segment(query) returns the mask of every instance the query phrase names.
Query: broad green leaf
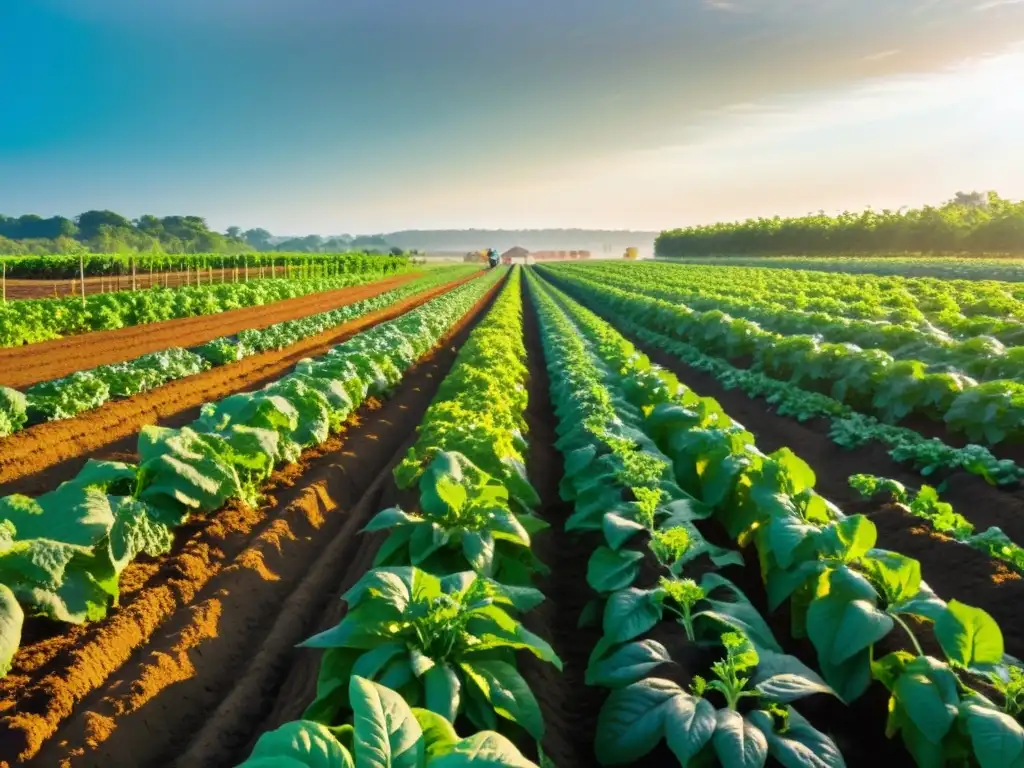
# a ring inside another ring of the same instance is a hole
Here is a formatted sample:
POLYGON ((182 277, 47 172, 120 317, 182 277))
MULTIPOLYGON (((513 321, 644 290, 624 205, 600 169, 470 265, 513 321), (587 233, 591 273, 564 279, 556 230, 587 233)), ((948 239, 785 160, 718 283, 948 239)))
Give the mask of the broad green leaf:
POLYGON ((807 627, 808 635, 822 659, 832 664, 840 664, 886 636, 894 625, 893 619, 865 600, 848 601, 829 595, 812 601, 807 613, 807 627))
POLYGON ((455 744, 451 752, 430 761, 429 768, 537 768, 536 764, 526 759, 509 739, 494 731, 485 731, 463 739, 455 744))
POLYGON ((612 512, 608 512, 603 516, 602 526, 606 541, 611 549, 618 550, 631 538, 636 534, 647 529, 642 524, 612 512))
POLYGON ((419 518, 416 518, 406 513, 398 507, 391 507, 377 513, 363 529, 364 532, 384 530, 404 525, 414 524, 420 522, 419 518))
POLYGON ((1003 638, 999 626, 989 614, 981 609, 966 605, 956 600, 951 600, 948 604, 946 612, 939 616, 935 624, 935 634, 944 652, 951 662, 966 667, 1000 663, 1004 652, 1003 638))
POLYGON ((238 768, 355 768, 356 764, 352 757, 325 725, 308 720, 298 720, 286 724, 260 736, 249 758, 238 768))
POLYGON ((655 748, 664 736, 666 718, 676 698, 689 695, 675 683, 664 679, 653 678, 612 691, 599 713, 595 746, 598 761, 603 765, 612 765, 632 762, 639 759, 655 748))
POLYGON ((905 672, 896 681, 893 694, 902 706, 906 715, 932 744, 940 744, 956 717, 956 706, 944 702, 937 687, 929 678, 922 674, 905 672))
POLYGON ((443 716, 431 710, 413 707, 412 712, 422 730, 425 748, 425 758, 428 764, 435 758, 449 753, 459 740, 458 736, 451 722, 443 716))
POLYGON ((822 548, 825 555, 849 563, 861 557, 874 547, 877 540, 877 529, 874 523, 863 515, 854 515, 832 523, 823 529, 821 535, 822 548))
POLYGON ((408 653, 408 650, 404 643, 396 642, 382 643, 382 644, 362 654, 355 663, 351 671, 352 675, 372 680, 377 679, 381 671, 397 656, 408 653))
POLYGON ((775 732, 773 718, 765 711, 757 710, 749 714, 748 718, 764 735, 767 741, 769 754, 785 768, 845 768, 845 762, 836 744, 827 736, 816 729, 792 707, 788 707, 788 729, 783 733, 775 732))
POLYGON ((1024 730, 1016 720, 1004 712, 972 701, 968 698, 961 704, 961 710, 974 751, 975 756, 981 768, 1004 768, 1008 766, 1017 766, 1024 755, 1024 730))
POLYGON ((493 660, 475 660, 459 664, 463 671, 476 685, 497 714, 519 724, 532 736, 538 740, 543 738, 544 724, 539 705, 526 682, 513 665, 503 661, 493 660))
POLYGON ((588 561, 587 574, 587 582, 592 589, 599 593, 613 592, 630 586, 639 574, 640 566, 644 556, 642 552, 625 549, 616 551, 603 546, 595 550, 588 561))
POLYGON ((92 547, 108 535, 114 523, 114 518, 107 495, 101 490, 79 486, 73 483, 64 483, 55 490, 33 499, 20 495, 13 495, 0 499, 0 519, 9 520, 15 527, 17 540, 45 539, 79 546, 92 547))
POLYGON ((481 531, 479 532, 465 532, 462 536, 462 548, 467 561, 476 572, 484 576, 490 576, 493 568, 495 552, 495 540, 489 531, 481 531))
POLYGON ((710 742, 716 729, 717 715, 715 708, 709 701, 684 694, 673 698, 669 704, 665 717, 664 727, 667 744, 682 766, 688 766, 690 761, 710 742))
POLYGON ((614 593, 610 596, 605 606, 603 618, 603 628, 605 639, 612 644, 626 642, 643 634, 655 626, 661 617, 661 607, 652 592, 631 587, 614 593))
POLYGON ((781 568, 788 569, 793 563, 793 556, 796 549, 811 536, 817 534, 817 528, 805 523, 796 515, 776 517, 769 522, 768 538, 772 553, 781 568))
POLYGON ((24 617, 24 613, 15 596, 7 586, 0 582, 0 677, 5 676, 10 669, 12 659, 20 644, 24 617))
POLYGON ((722 768, 763 768, 767 759, 768 747, 766 738, 760 729, 748 722, 740 713, 733 710, 726 709, 717 711, 715 731, 711 741, 722 768))
POLYGON ((639 681, 663 664, 673 663, 666 648, 656 641, 648 639, 637 642, 628 643, 587 669, 586 678, 586 685, 617 688, 639 681))
POLYGON ((116 595, 116 575, 112 571, 108 553, 98 558, 90 548, 42 539, 34 539, 29 541, 17 541, 0 553, 0 583, 10 588, 20 604, 30 608, 30 613, 40 613, 54 620, 77 624, 102 618, 105 614, 111 597, 116 595))
POLYGON ((817 674, 796 657, 761 647, 758 651, 758 666, 750 683, 771 700, 788 703, 804 696, 821 693, 835 696, 836 694, 817 674))
POLYGON ((862 559, 860 565, 875 585, 879 587, 888 605, 894 605, 910 600, 918 593, 921 583, 921 568, 918 560, 893 552, 875 550, 862 559))
POLYGON ((360 677, 353 676, 350 684, 349 693, 354 715, 354 755, 356 764, 362 768, 417 768, 424 761, 425 747, 422 732, 409 706, 401 696, 388 688, 360 677))
POLYGON ((425 693, 425 708, 444 717, 449 721, 454 722, 459 710, 461 695, 461 683, 457 674, 447 663, 440 663, 435 665, 422 676, 425 693))

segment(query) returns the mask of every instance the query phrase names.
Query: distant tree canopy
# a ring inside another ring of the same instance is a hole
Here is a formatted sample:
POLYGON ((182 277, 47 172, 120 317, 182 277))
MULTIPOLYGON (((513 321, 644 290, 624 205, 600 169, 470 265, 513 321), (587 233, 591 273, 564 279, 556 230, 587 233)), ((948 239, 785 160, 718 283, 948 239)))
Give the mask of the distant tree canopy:
POLYGON ((825 254, 924 252, 929 253, 1024 253, 1024 201, 1015 202, 1001 198, 994 192, 958 192, 953 199, 939 207, 927 206, 918 209, 846 212, 831 217, 824 213, 792 218, 775 217, 697 226, 662 232, 656 239, 655 247, 657 255, 673 257, 709 255, 724 256, 734 255, 825 254))
POLYGON ((392 245, 379 235, 353 238, 347 235, 328 238, 316 235, 287 238, 274 236, 266 229, 256 228, 243 231, 240 227, 230 226, 223 234, 210 229, 204 218, 197 216, 166 216, 144 215, 132 220, 110 210, 90 210, 72 219, 59 216, 45 218, 32 214, 15 217, 0 215, 0 254, 17 255, 41 255, 59 253, 72 253, 82 249, 98 253, 143 252, 188 253, 231 253, 249 251, 276 251, 296 253, 331 253, 352 250, 387 253, 392 245))
POLYGON ((28 254, 68 253, 81 249, 103 253, 113 253, 129 251, 160 251, 169 253, 236 252, 248 250, 246 243, 239 237, 212 231, 201 216, 160 216, 144 215, 133 221, 115 212, 107 210, 90 210, 72 219, 59 216, 45 218, 31 214, 15 217, 0 215, 0 253, 17 255, 28 254))

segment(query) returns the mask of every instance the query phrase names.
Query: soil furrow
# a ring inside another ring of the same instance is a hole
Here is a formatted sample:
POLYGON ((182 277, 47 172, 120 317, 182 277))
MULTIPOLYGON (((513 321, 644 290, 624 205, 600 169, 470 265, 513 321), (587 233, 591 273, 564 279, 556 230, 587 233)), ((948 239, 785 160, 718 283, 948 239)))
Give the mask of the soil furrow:
POLYGON ((173 382, 125 400, 113 401, 72 419, 40 424, 0 440, 0 496, 12 493, 40 494, 75 476, 88 458, 122 458, 135 452, 135 434, 146 424, 180 426, 194 420, 201 405, 240 391, 255 389, 281 377, 303 358, 317 356, 369 327, 397 317, 477 276, 473 275, 421 293, 280 350, 263 353, 173 382))
POLYGON ((549 393, 549 379, 541 342, 539 324, 524 280, 524 326, 530 376, 528 383, 529 406, 526 415, 530 448, 527 460, 528 475, 542 501, 538 514, 552 526, 534 537, 533 544, 537 557, 550 568, 550 573, 539 580, 538 587, 548 598, 526 618, 529 629, 550 640, 563 662, 563 672, 527 654, 520 655, 521 668, 542 709, 545 725, 544 753, 558 766, 596 765, 593 746, 597 715, 606 693, 585 685, 585 672, 590 652, 600 638, 599 627, 577 628, 577 622, 592 593, 586 581, 587 562, 594 547, 591 543, 565 533, 564 525, 574 508, 559 497, 559 483, 563 474, 563 457, 555 447, 557 421, 549 393))
MULTIPOLYGON (((5 716, 0 722, 0 757, 12 760, 18 755, 36 765, 151 765, 173 760, 236 685, 267 689, 267 675, 279 677, 308 625, 317 619, 335 584, 323 585, 325 561, 328 577, 358 540, 351 537, 362 525, 357 503, 385 467, 401 458, 395 450, 407 443, 462 341, 497 293, 497 286, 475 306, 437 349, 427 355, 407 374, 393 396, 382 405, 370 403, 350 423, 344 433, 275 474, 268 504, 248 512, 248 523, 216 537, 208 534, 220 524, 220 512, 155 574, 150 575, 131 603, 89 629, 94 634, 59 651, 9 692, 5 716), (145 626, 133 607, 151 602, 159 615, 145 626), (253 659, 259 671, 254 681, 243 674, 253 659), (203 556, 187 558, 186 551, 195 542, 203 556), (280 616, 294 616, 284 626, 280 616), (322 566, 309 569, 319 556, 322 566)), ((244 740, 256 724, 253 718, 243 717, 244 740)), ((245 707, 253 704, 250 695, 241 695, 245 707)), ((22 649, 31 659, 34 648, 22 649)))
POLYGON ((398 287, 414 278, 415 274, 406 273, 355 286, 304 296, 264 305, 231 310, 216 314, 170 320, 105 331, 98 331, 17 347, 0 349, 0 384, 15 388, 22 388, 101 365, 127 361, 148 353, 160 351, 172 347, 193 347, 222 336, 232 335, 249 328, 261 329, 276 323, 316 314, 369 298, 398 287))

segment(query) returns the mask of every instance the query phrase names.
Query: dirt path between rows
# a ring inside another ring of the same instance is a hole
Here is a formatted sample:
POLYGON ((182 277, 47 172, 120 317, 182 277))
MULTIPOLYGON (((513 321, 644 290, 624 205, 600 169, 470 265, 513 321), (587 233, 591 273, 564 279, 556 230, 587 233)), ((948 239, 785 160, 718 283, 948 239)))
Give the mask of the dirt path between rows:
MULTIPOLYGON (((355 535, 377 507, 375 503, 455 357, 457 349, 492 302, 500 284, 479 301, 444 341, 408 372, 390 399, 365 405, 340 434, 272 476, 268 501, 256 511, 236 504, 197 526, 172 554, 154 563, 134 562, 124 580, 139 582, 128 598, 108 619, 81 629, 74 641, 42 637, 20 650, 0 704, 0 764, 46 766, 179 765, 234 765, 236 753, 258 733, 262 715, 281 700, 281 683, 303 652, 294 648, 332 606, 339 581, 360 576, 369 563, 357 553, 368 537, 355 535), (198 747, 187 750, 194 736, 198 747)), ((305 688, 300 698, 303 708, 314 692, 305 688)))
POLYGON ((19 389, 41 382, 59 378, 101 365, 127 361, 148 353, 175 347, 192 347, 222 336, 232 335, 249 328, 261 329, 273 324, 324 312, 368 298, 398 287, 418 276, 414 273, 403 274, 360 285, 289 299, 271 304, 226 311, 218 314, 176 319, 113 330, 92 332, 18 347, 0 349, 0 384, 19 389))
POLYGON ((316 356, 371 326, 393 319, 480 275, 471 276, 425 291, 280 350, 263 353, 173 382, 125 400, 113 401, 72 419, 37 425, 0 440, 0 495, 15 493, 38 495, 75 476, 88 458, 125 458, 134 454, 137 432, 147 424, 180 426, 194 420, 202 404, 220 399, 232 393, 254 389, 279 378, 303 358, 316 356))
POLYGON ((593 594, 586 581, 587 564, 594 545, 564 531, 565 520, 573 513, 573 506, 559 497, 559 484, 563 475, 563 456, 555 447, 557 421, 550 395, 549 382, 538 322, 527 284, 524 279, 524 327, 529 369, 527 424, 530 449, 527 458, 528 475, 542 501, 537 513, 552 526, 534 537, 533 546, 538 558, 552 571, 536 584, 547 599, 525 618, 526 627, 550 641, 564 663, 562 672, 528 654, 519 655, 520 668, 540 703, 545 725, 544 752, 558 766, 595 766, 594 741, 598 713, 607 693, 585 685, 585 673, 590 652, 601 637, 600 627, 576 628, 580 615, 593 594))

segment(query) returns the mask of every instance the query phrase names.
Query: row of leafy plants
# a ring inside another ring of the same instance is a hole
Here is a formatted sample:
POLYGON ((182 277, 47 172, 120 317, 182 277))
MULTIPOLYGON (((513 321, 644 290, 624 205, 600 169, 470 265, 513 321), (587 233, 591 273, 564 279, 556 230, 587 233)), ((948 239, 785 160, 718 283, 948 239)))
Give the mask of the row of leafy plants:
MULTIPOLYGON (((719 311, 782 335, 813 334, 830 343, 853 344, 866 349, 882 349, 898 360, 916 360, 925 364, 927 373, 959 372, 983 381, 1024 378, 1024 323, 1001 316, 964 318, 952 298, 944 297, 953 307, 941 313, 929 312, 932 323, 918 308, 918 300, 907 291, 901 298, 910 305, 893 308, 882 305, 869 305, 868 318, 858 317, 857 304, 866 304, 869 285, 847 286, 856 303, 848 304, 833 298, 834 287, 819 279, 809 286, 787 290, 786 276, 801 274, 782 270, 758 270, 747 268, 674 266, 656 264, 635 266, 627 272, 619 265, 605 265, 583 273, 629 289, 640 286, 643 293, 704 312, 719 311), (805 291, 815 290, 829 295, 810 304, 805 291), (956 337, 945 331, 943 325, 959 328, 956 337), (759 274, 766 273, 778 279, 759 279, 759 274), (986 335, 995 330, 1001 338, 986 335)), ((942 307, 938 299, 923 301, 922 306, 942 307)), ((1012 310, 995 305, 990 311, 1012 310)))
POLYGON ((0 347, 14 347, 91 331, 109 330, 180 318, 214 314, 232 309, 264 305, 283 300, 365 283, 412 269, 405 258, 380 256, 358 261, 359 271, 347 271, 327 277, 270 278, 251 282, 192 285, 174 288, 155 287, 137 291, 124 291, 89 295, 83 299, 74 297, 17 300, 0 304, 0 347))
MULTIPOLYGON (((248 252, 244 253, 100 253, 0 256, 0 264, 5 265, 8 278, 51 279, 77 279, 83 269, 86 276, 130 276, 134 269, 139 276, 151 271, 172 272, 219 270, 251 271, 254 278, 284 270, 291 277, 329 277, 345 273, 359 273, 367 270, 371 260, 385 257, 357 252, 335 253, 248 252)), ((405 257, 389 256, 399 261, 405 257)))
POLYGON ((857 474, 849 478, 850 485, 866 499, 882 496, 886 496, 905 511, 928 522, 932 528, 960 543, 982 552, 992 558, 1005 562, 1020 573, 1024 573, 1024 548, 1015 543, 998 527, 993 526, 980 533, 975 533, 975 526, 949 503, 941 500, 939 490, 931 485, 921 485, 916 491, 893 479, 866 474, 857 474))
POLYGON ((698 264, 640 264, 637 273, 652 272, 674 274, 673 288, 687 288, 698 284, 709 292, 708 297, 740 299, 753 293, 766 308, 792 309, 865 321, 884 321, 904 327, 924 330, 941 329, 961 339, 984 334, 995 335, 1008 344, 1019 342, 1024 314, 1024 283, 993 280, 965 280, 859 275, 837 272, 807 271, 755 265, 735 266, 721 262, 698 264))
POLYGON ((873 412, 883 422, 892 423, 913 415, 943 421, 948 430, 965 434, 969 439, 991 445, 1024 438, 1024 384, 1006 380, 978 383, 966 376, 949 373, 926 373, 920 361, 896 361, 883 350, 863 350, 854 345, 821 343, 815 336, 802 335, 784 336, 761 329, 756 323, 736 319, 719 312, 695 312, 685 306, 647 296, 634 287, 622 288, 562 270, 558 274, 598 297, 601 302, 639 323, 719 357, 749 361, 750 367, 771 377, 830 396, 861 412, 873 412))
MULTIPOLYGON (((957 449, 936 438, 926 438, 915 430, 883 423, 873 416, 863 414, 827 395, 807 390, 787 381, 781 381, 758 371, 737 367, 721 358, 706 354, 694 345, 654 330, 647 325, 642 301, 615 310, 614 318, 617 325, 640 340, 679 358, 691 367, 714 376, 728 389, 737 388, 752 398, 763 398, 783 416, 791 416, 801 421, 816 418, 827 418, 831 425, 829 436, 838 445, 851 449, 875 442, 885 445, 894 460, 910 464, 925 477, 941 472, 961 469, 984 478, 988 483, 1003 485, 1016 483, 1024 479, 1024 469, 1009 459, 997 459, 988 448, 974 443, 957 449)), ((573 296, 607 317, 611 315, 603 289, 595 290, 576 281, 563 281, 558 273, 547 273, 573 296)))
POLYGON ((169 552, 176 528, 192 517, 210 514, 232 499, 258 504, 260 486, 278 464, 296 460, 304 449, 324 442, 369 395, 387 392, 502 276, 496 271, 479 280, 473 280, 389 322, 382 323, 350 339, 317 358, 301 360, 293 371, 260 390, 235 394, 202 407, 198 420, 180 428, 149 426, 142 428, 137 441, 138 464, 90 460, 73 479, 36 498, 15 494, 0 499, 0 672, 6 673, 19 643, 25 614, 76 624, 101 619, 118 599, 120 574, 140 553, 156 556, 169 552))
POLYGON ((457 266, 432 271, 396 288, 366 299, 325 312, 277 323, 262 329, 246 329, 235 335, 219 337, 193 349, 171 348, 147 354, 131 360, 76 372, 66 377, 36 384, 22 392, 0 385, 0 438, 23 428, 43 422, 72 418, 85 411, 96 408, 113 399, 127 398, 179 379, 260 353, 283 348, 419 293, 473 273, 478 268, 457 266))
POLYGON ((864 516, 847 516, 813 491, 814 472, 787 448, 766 456, 755 447, 754 436, 730 420, 716 402, 688 391, 670 374, 654 366, 611 326, 552 288, 549 296, 538 301, 542 319, 557 304, 564 314, 561 327, 548 333, 547 348, 576 348, 575 360, 551 354, 547 365, 565 381, 577 380, 565 393, 553 391, 561 425, 612 424, 617 434, 605 449, 570 443, 559 445, 566 455, 567 497, 576 501, 575 525, 602 532, 606 544, 591 561, 588 580, 603 599, 602 638, 590 659, 589 681, 612 688, 598 725, 598 756, 605 765, 636 760, 663 737, 681 765, 697 765, 714 755, 722 766, 763 766, 769 755, 785 766, 843 765, 836 744, 790 705, 806 695, 826 694, 850 703, 879 683, 890 692, 886 735, 899 735, 917 765, 1013 766, 1024 760, 1024 731, 1018 722, 1024 677, 1005 653, 999 625, 980 609, 939 599, 922 580, 918 561, 877 547, 875 526, 864 516), (736 562, 732 554, 710 556, 699 531, 714 522, 739 546, 756 550, 770 611, 788 602, 792 637, 810 640, 821 676, 782 652, 768 625, 739 589, 718 572, 736 562), (679 624, 688 643, 711 651, 710 676, 692 675, 695 654, 667 651, 665 622, 679 624), (639 464, 647 469, 644 486, 629 469, 639 464), (685 687, 670 662, 676 662, 689 679, 685 687), (604 504, 587 504, 603 492, 604 504))
POLYGON ((900 278, 913 277, 926 277, 947 280, 979 280, 1021 282, 1024 277, 1024 263, 1019 259, 991 257, 934 256, 898 254, 891 255, 875 254, 869 256, 769 257, 729 257, 728 261, 714 257, 687 257, 673 260, 679 263, 763 267, 831 273, 836 272, 855 275, 895 276, 900 278))
POLYGON ((531 552, 531 536, 547 526, 534 512, 540 500, 525 474, 526 353, 523 340, 520 269, 515 267, 500 296, 461 349, 420 425, 416 441, 394 472, 395 484, 406 492, 407 504, 378 511, 363 531, 385 533, 371 569, 342 597, 348 608, 341 622, 302 643, 305 647, 323 649, 315 696, 301 718, 262 736, 244 768, 280 764, 287 756, 312 766, 314 752, 351 756, 325 761, 324 766, 535 766, 520 753, 516 741, 541 740, 545 726, 537 700, 516 665, 516 652, 528 652, 559 667, 561 662, 549 644, 522 624, 521 617, 545 598, 530 582, 544 567, 531 552), (459 741, 456 727, 477 733, 459 741))

